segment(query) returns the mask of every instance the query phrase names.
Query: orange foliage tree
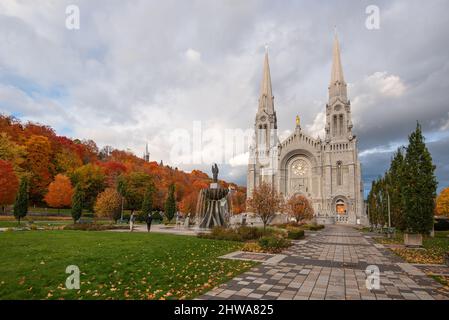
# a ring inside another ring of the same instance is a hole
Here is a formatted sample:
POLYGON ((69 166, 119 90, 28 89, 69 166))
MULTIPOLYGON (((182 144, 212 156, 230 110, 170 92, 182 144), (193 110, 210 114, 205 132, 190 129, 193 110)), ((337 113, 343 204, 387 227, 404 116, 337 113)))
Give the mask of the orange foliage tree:
POLYGON ((261 185, 253 189, 252 197, 247 200, 247 205, 249 210, 255 213, 262 221, 265 229, 267 224, 269 224, 276 214, 283 211, 283 199, 281 195, 270 185, 266 183, 262 183, 261 185))
POLYGON ((12 164, 4 160, 0 160, 0 205, 4 214, 5 210, 5 207, 10 204, 14 203, 18 188, 19 183, 16 175, 14 172, 12 164))
POLYGON ((61 174, 58 174, 53 182, 49 185, 48 189, 48 193, 44 197, 45 202, 51 207, 58 208, 58 214, 60 208, 67 207, 71 206, 71 199, 73 194, 73 190, 71 182, 68 177, 61 174))
POLYGON ((449 187, 446 187, 438 196, 436 202, 436 211, 438 215, 440 215, 449 216, 449 187))
POLYGON ((287 213, 293 217, 298 223, 305 220, 309 220, 313 218, 313 209, 308 199, 301 195, 293 195, 288 201, 286 205, 286 209, 287 213))

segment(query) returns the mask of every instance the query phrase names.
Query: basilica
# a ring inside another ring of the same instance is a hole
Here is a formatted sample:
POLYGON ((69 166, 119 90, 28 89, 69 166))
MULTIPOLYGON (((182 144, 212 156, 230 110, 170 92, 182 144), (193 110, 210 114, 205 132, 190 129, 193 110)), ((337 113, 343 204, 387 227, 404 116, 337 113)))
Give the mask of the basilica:
POLYGON ((264 67, 258 109, 255 119, 255 136, 249 151, 249 160, 247 176, 247 193, 250 198, 253 190, 263 182, 268 183, 287 199, 294 195, 299 194, 308 198, 313 207, 315 217, 318 223, 327 224, 367 224, 367 219, 364 207, 363 188, 361 177, 361 166, 358 156, 357 138, 353 133, 353 124, 351 118, 351 105, 347 93, 347 85, 344 78, 340 54, 340 48, 337 36, 335 36, 333 48, 331 77, 328 89, 328 102, 325 107, 326 113, 325 135, 324 139, 312 137, 302 130, 299 117, 296 120, 296 126, 292 134, 282 141, 279 140, 277 132, 277 119, 272 88, 268 56, 268 52, 265 53, 264 67))

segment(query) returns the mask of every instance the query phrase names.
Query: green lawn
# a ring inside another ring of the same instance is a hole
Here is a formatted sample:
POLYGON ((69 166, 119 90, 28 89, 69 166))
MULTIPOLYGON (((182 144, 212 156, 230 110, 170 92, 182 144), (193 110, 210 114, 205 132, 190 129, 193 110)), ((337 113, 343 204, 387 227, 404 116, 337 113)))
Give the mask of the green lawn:
POLYGON ((195 237, 150 233, 93 232, 80 231, 27 231, 23 232, 0 232, 0 299, 171 299, 175 298, 188 299, 196 296, 229 279, 253 266, 252 262, 220 259, 216 257, 240 249, 241 243, 201 239, 195 237), (81 290, 66 290, 65 285, 66 275, 65 270, 68 265, 77 265, 81 272, 81 290))
MULTIPOLYGON (((436 264, 444 264, 444 254, 449 251, 449 231, 435 231, 435 237, 424 236, 423 241, 423 246, 424 250, 420 250, 408 248, 393 248, 392 250, 407 261, 411 263, 436 264)), ((398 232, 395 238, 387 239, 389 238, 379 238, 375 240, 384 244, 403 244, 403 234, 398 232)))

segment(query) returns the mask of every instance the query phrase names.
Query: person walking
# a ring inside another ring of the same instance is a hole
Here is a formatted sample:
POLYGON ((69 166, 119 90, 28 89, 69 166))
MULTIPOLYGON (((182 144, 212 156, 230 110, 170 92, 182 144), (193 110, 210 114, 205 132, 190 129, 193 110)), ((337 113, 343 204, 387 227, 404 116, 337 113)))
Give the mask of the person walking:
POLYGON ((147 232, 150 232, 151 226, 151 225, 153 218, 151 213, 148 213, 146 221, 147 225, 147 232))
POLYGON ((135 216, 134 211, 131 215, 129 220, 130 232, 134 231, 133 230, 135 218, 135 216))

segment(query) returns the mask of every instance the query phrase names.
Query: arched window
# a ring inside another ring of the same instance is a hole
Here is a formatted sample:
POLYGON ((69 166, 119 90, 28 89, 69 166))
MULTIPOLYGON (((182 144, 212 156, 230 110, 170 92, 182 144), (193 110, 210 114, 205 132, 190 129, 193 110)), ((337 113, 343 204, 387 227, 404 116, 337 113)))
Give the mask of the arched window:
POLYGON ((337 116, 335 115, 333 116, 333 120, 332 135, 335 136, 336 136, 337 132, 337 116))
POLYGON ((342 172, 342 163, 343 162, 339 161, 337 163, 337 185, 342 185, 342 179, 343 181, 342 172))
POLYGON ((340 114, 339 117, 339 134, 340 136, 344 134, 344 130, 343 121, 344 123, 343 118, 344 120, 343 114, 340 114))

